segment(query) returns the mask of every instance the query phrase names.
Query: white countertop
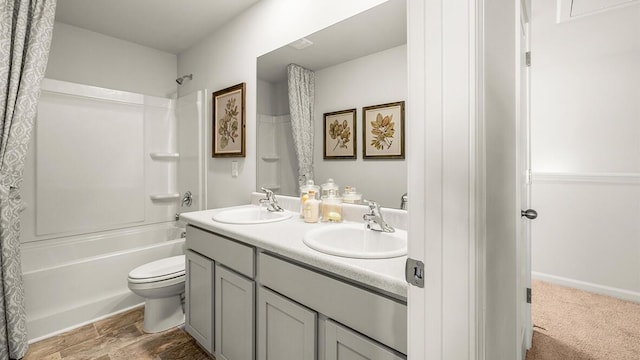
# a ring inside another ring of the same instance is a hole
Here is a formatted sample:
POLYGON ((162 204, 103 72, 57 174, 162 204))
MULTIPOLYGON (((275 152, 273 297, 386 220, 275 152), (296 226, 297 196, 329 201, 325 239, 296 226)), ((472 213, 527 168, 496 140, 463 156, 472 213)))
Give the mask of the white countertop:
MULTIPOLYGON (((184 213, 180 215, 181 219, 189 224, 239 241, 268 251, 310 266, 315 267, 342 277, 383 291, 404 299, 407 295, 407 284, 404 278, 404 272, 406 256, 387 259, 356 259, 329 255, 312 249, 303 243, 303 236, 307 231, 321 227, 335 225, 328 223, 318 223, 312 224, 306 223, 295 213, 290 219, 278 222, 262 224, 240 225, 220 223, 212 220, 213 215, 218 212, 230 209, 247 207, 256 205, 245 205, 240 206, 184 213)), ((289 210, 294 201, 282 201, 279 195, 280 204, 289 210)), ((360 214, 365 211, 365 207, 360 206, 351 208, 360 214)))

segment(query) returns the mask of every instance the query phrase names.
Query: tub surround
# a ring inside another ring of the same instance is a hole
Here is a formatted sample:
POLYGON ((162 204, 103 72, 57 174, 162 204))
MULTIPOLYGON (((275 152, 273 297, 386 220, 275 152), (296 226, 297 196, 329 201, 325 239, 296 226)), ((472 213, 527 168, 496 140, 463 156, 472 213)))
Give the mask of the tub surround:
MULTIPOLYGON (((251 197, 252 205, 247 205, 185 213, 181 213, 181 219, 189 224, 205 230, 213 232, 270 252, 331 274, 360 284, 398 299, 406 301, 407 291, 407 285, 404 275, 406 256, 386 259, 359 259, 342 257, 325 254, 310 248, 303 243, 303 236, 308 231, 321 227, 335 225, 328 223, 307 224, 295 214, 291 219, 279 222, 263 224, 243 225, 224 224, 213 221, 212 217, 217 213, 226 210, 240 208, 257 205, 259 199, 264 198, 264 194, 254 192, 251 197)), ((406 230, 406 211, 391 209, 383 209, 383 213, 386 222, 395 227, 406 230)), ((362 215, 368 211, 368 206, 343 204, 343 217, 346 222, 362 222, 362 215)), ((279 204, 288 211, 298 212, 299 198, 284 196, 278 196, 279 204)))

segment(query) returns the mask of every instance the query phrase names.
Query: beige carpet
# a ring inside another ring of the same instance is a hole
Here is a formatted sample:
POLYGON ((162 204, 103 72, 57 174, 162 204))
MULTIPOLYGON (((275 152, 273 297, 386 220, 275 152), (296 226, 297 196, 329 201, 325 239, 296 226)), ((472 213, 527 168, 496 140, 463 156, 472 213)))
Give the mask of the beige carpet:
POLYGON ((527 352, 526 360, 640 360, 640 304, 626 301, 534 280, 532 286, 533 295, 532 308, 534 331, 532 348, 527 352))

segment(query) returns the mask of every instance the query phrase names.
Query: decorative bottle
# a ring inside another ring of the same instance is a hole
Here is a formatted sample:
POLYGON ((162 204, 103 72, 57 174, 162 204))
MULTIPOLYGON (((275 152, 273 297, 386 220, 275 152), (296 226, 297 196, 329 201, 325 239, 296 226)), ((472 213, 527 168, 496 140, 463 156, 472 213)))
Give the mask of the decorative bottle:
POLYGON ((303 206, 303 210, 302 212, 304 221, 308 223, 317 223, 319 219, 319 213, 320 201, 316 199, 316 194, 314 190, 308 190, 308 199, 304 202, 303 206))

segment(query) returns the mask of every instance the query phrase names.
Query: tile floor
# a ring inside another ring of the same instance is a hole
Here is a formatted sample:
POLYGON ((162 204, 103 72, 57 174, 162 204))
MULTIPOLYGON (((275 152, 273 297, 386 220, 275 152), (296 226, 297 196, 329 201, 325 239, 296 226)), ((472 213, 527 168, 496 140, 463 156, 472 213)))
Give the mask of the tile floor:
POLYGON ((143 308, 140 307, 81 327, 59 335, 31 344, 28 353, 22 360, 122 360, 126 359, 147 360, 192 360, 215 359, 211 357, 196 344, 195 340, 180 328, 176 328, 153 334, 145 334, 142 330, 143 308))

